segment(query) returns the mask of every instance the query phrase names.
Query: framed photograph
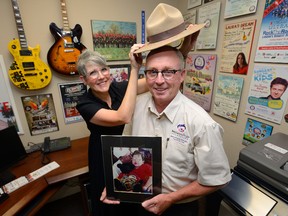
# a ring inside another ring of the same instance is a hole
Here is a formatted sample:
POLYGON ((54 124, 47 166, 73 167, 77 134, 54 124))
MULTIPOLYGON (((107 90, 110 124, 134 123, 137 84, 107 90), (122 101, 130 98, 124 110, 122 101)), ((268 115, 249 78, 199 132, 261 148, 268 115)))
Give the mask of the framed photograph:
POLYGON ((127 64, 128 65, 112 65, 108 66, 110 67, 110 75, 113 80, 113 81, 117 82, 128 81, 128 80, 130 73, 131 66, 127 64))
POLYGON ((129 52, 132 45, 136 43, 136 22, 127 22, 113 21, 95 20, 91 20, 92 34, 93 42, 93 46, 94 50, 98 52, 105 57, 108 61, 112 61, 129 60, 129 52))
POLYGON ((156 195, 161 193, 161 172, 162 168, 161 161, 161 137, 124 136, 118 135, 101 135, 102 143, 103 155, 106 189, 108 199, 113 200, 119 200, 122 202, 140 203, 147 199, 149 199, 156 195))

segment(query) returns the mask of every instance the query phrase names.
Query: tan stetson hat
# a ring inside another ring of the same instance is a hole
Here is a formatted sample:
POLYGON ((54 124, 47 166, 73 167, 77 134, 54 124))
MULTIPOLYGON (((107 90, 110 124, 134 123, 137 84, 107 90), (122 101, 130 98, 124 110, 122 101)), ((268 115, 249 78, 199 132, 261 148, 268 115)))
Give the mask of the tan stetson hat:
POLYGON ((160 47, 174 42, 185 37, 198 31, 206 25, 204 24, 193 25, 185 30, 185 24, 183 16, 181 12, 176 8, 172 6, 163 3, 159 3, 153 11, 148 19, 146 23, 147 41, 148 41, 144 46, 134 53, 139 53, 152 50, 160 47))

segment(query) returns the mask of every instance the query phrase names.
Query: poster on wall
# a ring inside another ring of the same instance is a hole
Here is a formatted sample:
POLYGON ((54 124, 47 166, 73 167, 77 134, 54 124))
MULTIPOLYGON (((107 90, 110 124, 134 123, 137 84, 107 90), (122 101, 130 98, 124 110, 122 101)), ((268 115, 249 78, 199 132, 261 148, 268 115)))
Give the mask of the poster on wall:
POLYGON ((23 106, 30 132, 32 136, 35 135, 52 132, 57 131, 59 130, 58 125, 55 108, 53 99, 52 94, 41 94, 39 95, 25 96, 21 97, 22 102, 23 106))
POLYGON ((79 82, 75 82, 71 83, 66 83, 58 84, 60 94, 61 98, 61 103, 63 111, 65 124, 75 123, 76 122, 83 121, 82 117, 76 108, 76 106, 79 100, 84 97, 87 92, 87 86, 83 84, 85 83, 79 82))
POLYGON ((288 15, 287 10, 288 6, 288 2, 283 0, 272 1, 270 0, 266 0, 264 12, 261 27, 257 48, 255 58, 255 62, 260 62, 283 63, 288 63, 288 35, 287 31, 288 25, 287 18, 288 20, 288 15))
POLYGON ((183 90, 183 94, 199 105, 207 111, 209 112, 211 107, 211 102, 213 90, 214 81, 216 65, 217 57, 216 55, 208 54, 195 54, 189 53, 186 60, 186 75, 184 81, 183 90))
POLYGON ((269 125, 259 121, 253 120, 255 119, 248 118, 246 124, 243 137, 242 144, 245 145, 253 144, 254 143, 264 139, 268 137, 272 134, 273 126, 269 125))
POLYGON ((202 0, 188 0, 187 10, 188 9, 190 9, 201 5, 202 4, 202 0))
POLYGON ((136 43, 136 22, 127 22, 113 21, 95 20, 91 20, 92 33, 93 43, 93 48, 107 59, 107 61, 112 61, 129 60, 129 52, 132 45, 136 43))
POLYGON ((225 27, 223 40, 222 53, 220 67, 220 71, 225 72, 233 73, 246 75, 248 71, 249 62, 252 44, 253 44, 254 32, 255 32, 256 20, 246 21, 237 23, 227 24, 225 27))
POLYGON ((287 67, 271 65, 255 65, 253 73, 249 91, 247 104, 245 113, 254 116, 276 123, 280 124, 286 105, 288 97, 288 91, 286 91, 288 79, 287 67))
POLYGON ((14 125, 19 134, 23 134, 23 131, 21 123, 17 112, 16 107, 11 88, 10 84, 3 57, 4 56, 0 55, 0 85, 1 89, 0 94, 0 130, 14 125))
POLYGON ((224 18, 230 18, 243 15, 251 14, 256 12, 257 8, 258 0, 241 0, 243 1, 235 0, 226 0, 224 16, 224 18))
POLYGON ((204 23, 206 24, 204 28, 201 30, 196 44, 196 49, 214 49, 216 48, 217 40, 218 29, 220 13, 221 2, 217 2, 217 3, 210 4, 206 6, 199 8, 197 19, 198 24, 204 23))
POLYGON ((214 114, 221 116, 229 120, 236 122, 238 115, 239 106, 240 102, 241 96, 244 80, 244 78, 236 76, 232 76, 224 75, 220 74, 218 77, 218 82, 215 94, 214 105, 214 114))

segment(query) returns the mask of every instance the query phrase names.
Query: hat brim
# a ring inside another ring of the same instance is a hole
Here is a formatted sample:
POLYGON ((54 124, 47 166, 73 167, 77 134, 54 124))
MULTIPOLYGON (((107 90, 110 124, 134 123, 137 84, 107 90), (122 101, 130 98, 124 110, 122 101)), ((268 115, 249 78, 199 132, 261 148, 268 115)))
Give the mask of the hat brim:
POLYGON ((163 46, 167 45, 185 37, 194 33, 198 31, 204 27, 206 25, 204 24, 196 24, 186 29, 182 32, 174 36, 164 40, 158 42, 152 43, 147 42, 144 46, 136 51, 134 52, 136 53, 140 53, 156 49, 163 46))

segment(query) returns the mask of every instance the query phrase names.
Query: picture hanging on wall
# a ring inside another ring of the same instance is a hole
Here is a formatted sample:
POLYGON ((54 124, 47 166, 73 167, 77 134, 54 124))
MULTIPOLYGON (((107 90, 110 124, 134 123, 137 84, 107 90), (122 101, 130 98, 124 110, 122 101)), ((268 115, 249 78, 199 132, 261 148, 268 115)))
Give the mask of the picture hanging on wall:
POLYGON ((108 199, 115 200, 119 200, 122 202, 133 202, 140 203, 157 195, 161 192, 161 137, 124 136, 108 135, 102 135, 101 139, 102 141, 103 156, 104 166, 106 189, 108 199))
POLYGON ((42 95, 25 96, 21 97, 22 102, 23 106, 30 132, 32 136, 35 135, 57 131, 59 130, 58 125, 54 103, 53 99, 52 94, 40 94, 42 95))
POLYGON ((255 62, 260 62, 283 63, 288 63, 287 51, 288 49, 288 36, 287 31, 288 23, 287 25, 288 13, 287 15, 288 2, 283 0, 277 1, 266 0, 265 6, 260 32, 256 53, 255 58, 255 62))
POLYGON ((230 18, 245 15, 255 13, 257 9, 258 0, 253 0, 237 1, 226 0, 224 15, 224 18, 230 18))
POLYGON ((14 125, 20 135, 24 133, 22 127, 18 114, 15 103, 10 84, 3 57, 4 56, 0 55, 0 85, 1 89, 0 94, 0 130, 1 130, 8 127, 14 125))
POLYGON ((196 45, 196 49, 215 49, 217 44, 217 39, 219 20, 220 14, 221 2, 215 2, 217 3, 209 4, 206 6, 199 8, 199 10, 197 14, 197 23, 202 24, 200 23, 205 23, 205 27, 201 29, 201 30, 198 37, 196 45))
POLYGON ((238 74, 246 75, 248 71, 251 49, 253 42, 256 23, 256 20, 251 20, 249 21, 245 21, 237 23, 228 24, 225 26, 223 42, 222 48, 222 52, 220 66, 220 71, 238 74))
POLYGON ((111 65, 109 66, 110 68, 110 75, 113 81, 117 82, 128 81, 129 76, 130 74, 130 70, 131 66, 129 65, 111 65))
POLYGON ((60 94, 62 103, 61 103, 63 111, 65 124, 75 123, 76 122, 83 121, 82 117, 76 108, 77 103, 80 99, 84 97, 87 92, 87 86, 83 84, 85 83, 79 82, 74 82, 70 83, 66 83, 58 84, 60 94))
POLYGON ((245 145, 253 144, 254 143, 264 139, 268 137, 272 134, 273 126, 269 125, 259 121, 249 118, 248 117, 246 124, 243 137, 242 144, 245 145))
POLYGON ((245 113, 254 116, 276 123, 280 124, 282 119, 288 98, 288 93, 287 89, 288 83, 288 78, 287 67, 283 66, 269 65, 262 65, 256 64, 254 67, 253 75, 252 75, 246 108, 245 113))
POLYGON ((214 114, 221 116, 229 120, 236 122, 238 115, 239 107, 244 80, 244 78, 236 76, 232 76, 224 75, 220 74, 218 77, 218 82, 215 94, 214 105, 214 114))
POLYGON ((184 80, 183 89, 183 94, 199 105, 207 111, 209 112, 211 107, 211 102, 213 90, 214 80, 216 67, 217 55, 207 54, 195 54, 189 53, 186 60, 186 75, 184 80))
POLYGON ((202 4, 202 0, 188 0, 188 4, 187 9, 190 9, 201 5, 202 4))
POLYGON ((114 61, 129 60, 129 52, 132 45, 136 43, 137 38, 136 37, 136 22, 127 22, 113 21, 95 20, 91 20, 92 33, 93 45, 94 50, 98 52, 102 55, 109 61, 114 61))

